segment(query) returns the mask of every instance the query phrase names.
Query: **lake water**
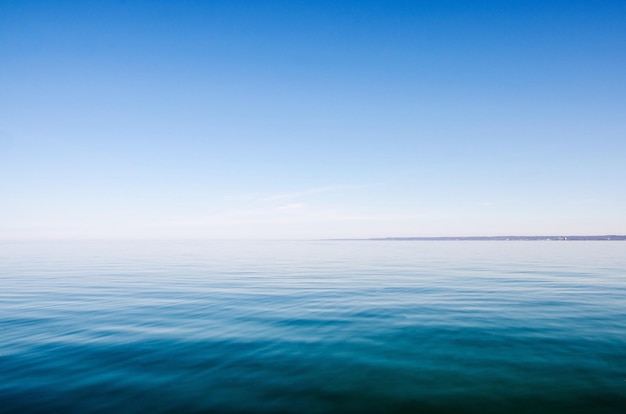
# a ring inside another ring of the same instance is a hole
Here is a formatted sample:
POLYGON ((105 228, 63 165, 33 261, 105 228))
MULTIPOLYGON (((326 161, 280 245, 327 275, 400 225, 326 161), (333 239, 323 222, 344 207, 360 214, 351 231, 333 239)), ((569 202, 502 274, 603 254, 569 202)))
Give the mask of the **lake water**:
POLYGON ((626 413, 626 242, 426 242, 402 241, 230 242, 40 242, 0 243, 0 413, 51 412, 188 413, 626 413))

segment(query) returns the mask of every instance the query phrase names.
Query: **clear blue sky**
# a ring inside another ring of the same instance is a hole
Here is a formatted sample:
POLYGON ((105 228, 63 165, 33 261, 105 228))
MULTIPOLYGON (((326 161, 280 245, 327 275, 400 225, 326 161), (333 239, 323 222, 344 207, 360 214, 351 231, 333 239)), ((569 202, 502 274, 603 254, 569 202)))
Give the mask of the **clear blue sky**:
POLYGON ((539 234, 626 234, 626 1, 25 1, 0 0, 0 239, 67 238, 291 238, 539 234))

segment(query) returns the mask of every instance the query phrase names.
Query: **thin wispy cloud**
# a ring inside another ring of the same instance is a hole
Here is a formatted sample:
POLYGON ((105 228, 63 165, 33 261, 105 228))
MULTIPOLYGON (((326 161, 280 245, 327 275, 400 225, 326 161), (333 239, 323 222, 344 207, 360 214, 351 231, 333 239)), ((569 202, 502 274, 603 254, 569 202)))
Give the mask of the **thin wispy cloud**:
POLYGON ((307 189, 299 191, 296 191, 271 195, 260 198, 261 201, 270 201, 290 199, 298 198, 316 194, 337 192, 347 190, 351 190, 363 188, 367 185, 333 185, 331 186, 326 186, 307 189))
POLYGON ((360 221, 395 221, 423 219, 440 215, 427 212, 417 212, 408 214, 376 213, 353 212, 346 209, 336 208, 315 208, 299 203, 294 203, 270 209, 264 208, 239 210, 221 214, 215 214, 171 222, 169 224, 176 225, 193 226, 239 224, 268 223, 323 222, 360 221))
POLYGON ((282 205, 276 208, 277 211, 290 211, 297 210, 301 209, 305 207, 305 204, 301 203, 292 203, 288 204, 282 205))

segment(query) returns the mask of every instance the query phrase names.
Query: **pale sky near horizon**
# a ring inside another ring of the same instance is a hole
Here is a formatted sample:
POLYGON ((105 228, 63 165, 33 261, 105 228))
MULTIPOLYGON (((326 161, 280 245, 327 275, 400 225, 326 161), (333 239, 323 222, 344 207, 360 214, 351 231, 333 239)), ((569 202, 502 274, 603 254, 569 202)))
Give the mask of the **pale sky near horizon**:
POLYGON ((20 1, 0 0, 0 240, 74 238, 249 239, 562 234, 626 234, 626 1, 20 1))

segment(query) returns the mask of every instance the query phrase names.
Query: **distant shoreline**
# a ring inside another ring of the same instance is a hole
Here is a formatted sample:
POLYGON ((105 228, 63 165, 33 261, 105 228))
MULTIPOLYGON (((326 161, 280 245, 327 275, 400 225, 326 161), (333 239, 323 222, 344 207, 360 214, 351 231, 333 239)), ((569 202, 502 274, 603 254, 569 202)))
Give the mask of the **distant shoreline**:
POLYGON ((455 237, 377 237, 366 239, 367 240, 372 240, 409 241, 413 240, 420 241, 535 241, 539 240, 560 241, 596 241, 600 240, 605 241, 626 241, 626 235, 607 235, 605 236, 477 236, 455 237))
POLYGON ((355 239, 330 239, 333 240, 352 240, 375 241, 626 241, 626 235, 602 235, 598 236, 475 236, 453 237, 393 237, 377 238, 355 239))

